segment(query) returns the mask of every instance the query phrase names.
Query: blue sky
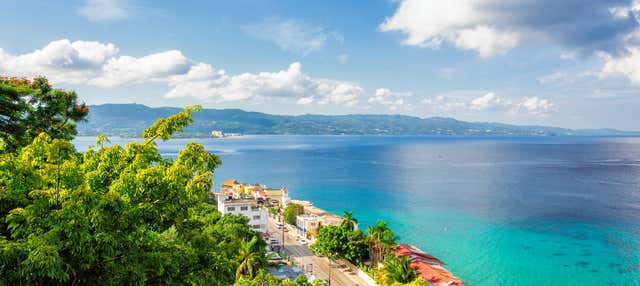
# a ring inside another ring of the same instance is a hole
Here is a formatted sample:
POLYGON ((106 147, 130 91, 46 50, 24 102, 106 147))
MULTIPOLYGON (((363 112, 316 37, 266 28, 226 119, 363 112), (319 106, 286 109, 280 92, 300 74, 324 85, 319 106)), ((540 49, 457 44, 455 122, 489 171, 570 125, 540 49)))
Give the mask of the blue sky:
POLYGON ((0 40, 0 74, 23 76, 46 75, 56 86, 75 90, 90 104, 135 102, 153 106, 178 106, 197 103, 213 108, 234 108, 280 114, 322 113, 328 114, 375 113, 412 115, 422 117, 443 116, 472 121, 492 121, 520 124, 540 124, 579 128, 609 127, 636 131, 640 104, 640 31, 638 21, 640 1, 462 0, 452 2, 420 0, 382 1, 166 1, 124 0, 26 1, 8 0, 0 12, 0 25, 4 28, 0 40))

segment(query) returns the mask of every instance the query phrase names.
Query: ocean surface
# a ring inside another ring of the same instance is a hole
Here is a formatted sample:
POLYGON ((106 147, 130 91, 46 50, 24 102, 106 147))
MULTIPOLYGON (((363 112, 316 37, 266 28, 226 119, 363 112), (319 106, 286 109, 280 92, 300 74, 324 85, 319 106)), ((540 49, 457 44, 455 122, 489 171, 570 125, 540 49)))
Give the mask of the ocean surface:
MULTIPOLYGON (((411 243, 446 262, 448 269, 472 286, 537 285, 640 285, 640 138, 608 137, 482 138, 454 137, 318 136, 246 136, 237 138, 213 139, 177 139, 160 144, 159 148, 164 155, 173 157, 189 141, 199 142, 209 150, 221 156, 224 164, 215 172, 216 186, 229 177, 245 182, 289 187, 291 198, 312 201, 317 206, 340 214, 345 210, 354 210, 362 229, 380 219, 387 220, 403 242, 411 243)), ((94 138, 81 137, 74 141, 78 149, 83 150, 94 142, 94 138)), ((124 143, 134 139, 111 138, 114 143, 124 143)))

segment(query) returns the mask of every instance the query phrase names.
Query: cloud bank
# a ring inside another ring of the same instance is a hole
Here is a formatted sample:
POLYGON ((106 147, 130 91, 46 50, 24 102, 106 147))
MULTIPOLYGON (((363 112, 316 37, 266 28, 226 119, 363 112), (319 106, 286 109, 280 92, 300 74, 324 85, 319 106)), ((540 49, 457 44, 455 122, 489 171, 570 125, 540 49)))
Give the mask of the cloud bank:
POLYGON ((356 83, 330 79, 316 78, 304 73, 299 62, 291 63, 287 69, 274 72, 244 73, 235 75, 227 74, 225 70, 213 68, 211 64, 193 61, 177 50, 173 50, 136 57, 121 55, 114 44, 89 41, 72 41, 65 39, 49 42, 46 46, 30 53, 15 55, 0 49, 0 73, 29 77, 45 75, 54 83, 83 84, 105 88, 153 82, 166 83, 169 89, 165 96, 169 98, 196 98, 200 100, 217 102, 279 97, 299 99, 299 104, 334 104, 352 106, 358 102, 358 98, 364 93, 364 88, 356 83))
POLYGON ((444 1, 402 0, 394 14, 380 25, 381 30, 387 32, 399 32, 405 36, 403 43, 414 46, 436 48, 446 43, 461 49, 476 51, 481 57, 485 58, 501 54, 525 42, 551 42, 565 49, 589 54, 595 51, 605 51, 613 54, 623 51, 629 40, 628 36, 639 27, 637 19, 640 6, 637 1, 621 0, 601 0, 597 1, 571 0, 560 1, 552 0, 468 0, 444 1))

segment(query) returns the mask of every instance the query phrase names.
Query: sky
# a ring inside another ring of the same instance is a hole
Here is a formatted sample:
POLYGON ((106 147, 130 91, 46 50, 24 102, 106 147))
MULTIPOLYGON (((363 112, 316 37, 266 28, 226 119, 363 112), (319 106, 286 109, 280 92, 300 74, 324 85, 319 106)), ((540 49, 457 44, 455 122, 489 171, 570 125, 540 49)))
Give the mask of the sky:
POLYGON ((24 77, 46 76, 55 87, 74 90, 89 104, 118 103, 137 103, 155 107, 199 104, 207 108, 233 108, 277 114, 401 114, 422 117, 443 116, 461 120, 581 128, 613 128, 640 132, 640 0, 518 0, 468 0, 446 1, 414 0, 321 1, 269 0, 199 1, 104 0, 49 1, 24 0, 3 0, 0 12, 0 75, 24 77))

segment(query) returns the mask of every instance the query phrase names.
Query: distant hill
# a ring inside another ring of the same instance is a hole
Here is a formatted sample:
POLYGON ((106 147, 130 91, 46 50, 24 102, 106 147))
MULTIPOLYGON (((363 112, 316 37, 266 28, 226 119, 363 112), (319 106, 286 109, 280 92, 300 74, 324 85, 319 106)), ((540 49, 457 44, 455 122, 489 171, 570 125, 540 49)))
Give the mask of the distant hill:
MULTIPOLYGON (((422 118, 400 115, 301 115, 297 116, 273 115, 256 112, 249 112, 238 109, 205 109, 194 115, 195 122, 185 130, 184 136, 208 136, 212 130, 221 130, 228 133, 259 134, 335 135, 343 134, 358 135, 470 135, 535 136, 574 135, 640 135, 640 133, 635 133, 609 129, 577 130, 563 128, 539 126, 520 126, 497 123, 469 122, 440 117, 422 118)), ((94 135, 101 134, 125 136, 137 136, 157 119, 181 111, 181 108, 169 107, 152 108, 138 104, 106 104, 90 106, 89 120, 78 125, 79 135, 94 135)))

